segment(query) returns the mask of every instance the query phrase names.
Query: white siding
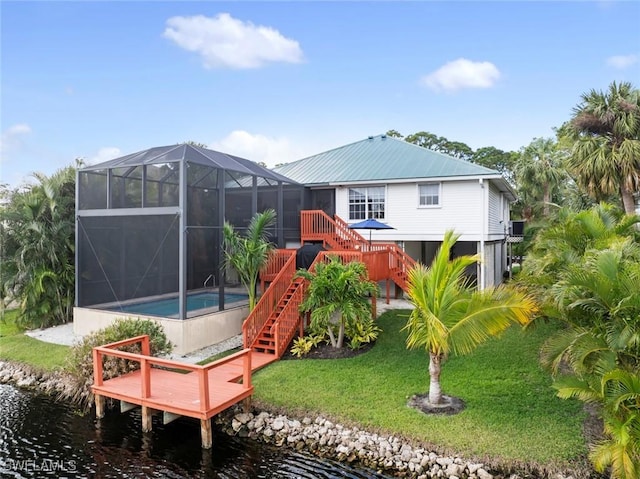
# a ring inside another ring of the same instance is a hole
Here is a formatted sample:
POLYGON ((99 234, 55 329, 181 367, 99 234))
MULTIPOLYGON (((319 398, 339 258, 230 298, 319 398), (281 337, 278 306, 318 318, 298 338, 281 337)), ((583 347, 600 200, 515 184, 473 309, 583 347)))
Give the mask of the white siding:
POLYGON ((489 234, 498 234, 503 232, 503 226, 500 222, 502 219, 501 198, 501 194, 494 186, 489 183, 488 198, 489 202, 488 215, 488 230, 489 234))
MULTIPOLYGON (((419 207, 418 183, 390 184, 386 186, 385 222, 396 229, 372 231, 372 239, 382 241, 441 241, 446 230, 452 229, 461 236, 460 241, 479 241, 481 234, 482 212, 482 189, 477 180, 457 181, 443 182, 439 207, 419 207)), ((336 214, 350 223, 349 219, 348 204, 348 186, 336 187, 336 214)), ((373 183, 369 186, 381 186, 373 183)), ((367 236, 369 232, 361 232, 367 236)))

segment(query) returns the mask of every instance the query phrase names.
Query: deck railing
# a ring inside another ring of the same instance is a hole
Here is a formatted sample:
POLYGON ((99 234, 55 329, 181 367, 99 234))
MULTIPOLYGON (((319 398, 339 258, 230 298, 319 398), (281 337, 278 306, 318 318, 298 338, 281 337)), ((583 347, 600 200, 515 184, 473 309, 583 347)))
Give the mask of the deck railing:
POLYGON ((406 290, 406 280, 408 271, 415 265, 415 261, 394 243, 370 243, 356 231, 350 228, 348 223, 336 215, 333 219, 321 210, 307 210, 301 212, 301 235, 303 241, 322 241, 324 245, 332 249, 361 251, 364 255, 362 261, 366 264, 369 271, 370 279, 377 281, 391 278, 401 289, 406 290))
POLYGON ((303 242, 312 241, 322 241, 324 246, 328 246, 333 249, 360 249, 364 247, 369 243, 358 233, 349 227, 348 223, 336 216, 335 219, 330 217, 323 210, 303 210, 301 213, 301 238, 303 242))
POLYGON ((407 277, 409 270, 413 268, 416 264, 416 261, 395 244, 389 249, 389 267, 391 279, 402 289, 405 291, 407 290, 407 277))
POLYGON ((260 289, 261 293, 264 293, 266 289, 264 284, 273 282, 291 256, 296 254, 296 249, 273 249, 270 254, 267 263, 260 271, 259 275, 261 284, 260 289))
MULTIPOLYGON (((300 325, 301 318, 300 316, 299 307, 303 300, 309 282, 301 278, 296 278, 292 284, 294 288, 289 299, 283 307, 270 330, 275 342, 276 356, 281 357, 300 325)), ((313 262, 308 269, 311 272, 315 271, 316 265, 321 262, 328 263, 332 256, 337 256, 345 263, 363 260, 363 254, 357 251, 323 251, 318 254, 313 262)))
POLYGON ((291 295, 278 315, 270 330, 275 344, 275 353, 277 357, 282 357, 289 343, 299 328, 301 319, 300 314, 299 307, 304 298, 305 282, 304 278, 298 278, 290 285, 294 288, 291 295))
POLYGON ((103 386, 103 358, 108 357, 121 358, 139 363, 141 373, 140 398, 147 399, 152 396, 151 369, 153 365, 183 371, 193 372, 198 375, 200 408, 201 413, 205 413, 210 409, 209 386, 209 371, 221 365, 242 357, 243 361, 243 377, 242 384, 244 389, 252 388, 251 379, 251 349, 246 349, 216 361, 203 365, 191 364, 154 357, 150 356, 150 344, 148 334, 93 348, 92 352, 93 358, 94 385, 98 387, 103 386), (122 351, 116 348, 141 343, 141 354, 122 351))
POLYGON ((289 257, 284 263, 278 274, 274 278, 270 285, 260 298, 255 307, 244 322, 242 326, 243 344, 245 348, 251 348, 254 342, 281 298, 287 290, 296 271, 296 256, 294 250, 289 250, 289 257))

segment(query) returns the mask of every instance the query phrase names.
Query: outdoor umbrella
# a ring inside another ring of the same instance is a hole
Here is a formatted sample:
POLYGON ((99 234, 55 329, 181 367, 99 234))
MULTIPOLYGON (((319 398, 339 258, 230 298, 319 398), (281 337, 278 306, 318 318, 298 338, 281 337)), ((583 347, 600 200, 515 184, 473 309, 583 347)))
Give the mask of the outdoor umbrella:
POLYGON ((377 220, 373 218, 370 218, 363 221, 349 225, 349 228, 354 229, 365 229, 369 230, 370 234, 369 242, 371 246, 371 231, 373 230, 392 229, 396 229, 386 224, 382 223, 377 220))

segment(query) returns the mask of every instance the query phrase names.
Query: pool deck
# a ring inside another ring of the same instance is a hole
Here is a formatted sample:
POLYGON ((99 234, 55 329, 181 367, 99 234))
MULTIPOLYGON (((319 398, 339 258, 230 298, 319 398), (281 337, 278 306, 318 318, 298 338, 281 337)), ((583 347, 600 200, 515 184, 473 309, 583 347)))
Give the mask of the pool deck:
POLYGON ((149 337, 145 335, 94 348, 93 353, 94 375, 94 384, 91 388, 95 395, 96 414, 99 418, 104 416, 104 397, 121 400, 121 410, 125 411, 137 406, 142 408, 142 431, 150 431, 152 426, 151 416, 155 412, 162 412, 166 424, 180 415, 201 419, 202 448, 210 448, 212 443, 210 418, 238 402, 249 400, 254 390, 251 380, 251 373, 277 360, 277 356, 257 352, 247 349, 206 365, 196 365, 149 356, 149 337), (103 360, 106 356, 130 360, 140 364, 140 369, 111 379, 103 380, 103 360), (141 344, 142 354, 130 353, 116 349, 137 343, 141 344))

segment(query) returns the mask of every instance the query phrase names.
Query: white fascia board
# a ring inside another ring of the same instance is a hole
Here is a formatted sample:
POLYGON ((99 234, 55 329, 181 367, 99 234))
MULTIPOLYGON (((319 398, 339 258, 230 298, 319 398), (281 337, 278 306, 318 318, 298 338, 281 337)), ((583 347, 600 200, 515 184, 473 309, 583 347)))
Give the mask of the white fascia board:
POLYGON ((429 182, 462 181, 476 181, 480 179, 486 179, 491 180, 496 179, 500 179, 504 180, 501 175, 475 175, 473 176, 454 176, 432 177, 412 178, 390 179, 372 179, 353 181, 334 181, 326 183, 325 185, 332 186, 344 186, 361 185, 382 184, 380 183, 389 184, 416 183, 429 182))

